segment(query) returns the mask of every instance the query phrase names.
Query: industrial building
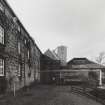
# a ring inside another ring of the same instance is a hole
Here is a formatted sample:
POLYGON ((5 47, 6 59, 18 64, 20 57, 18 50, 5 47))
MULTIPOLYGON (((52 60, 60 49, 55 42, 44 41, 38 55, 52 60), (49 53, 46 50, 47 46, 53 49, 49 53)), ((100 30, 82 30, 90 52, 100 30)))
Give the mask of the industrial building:
POLYGON ((64 66, 62 67, 66 66, 67 62, 67 47, 62 45, 60 46, 59 46, 52 51, 49 49, 44 53, 46 55, 52 59, 55 60, 59 60, 61 62, 61 66, 64 66))
POLYGON ((66 62, 67 60, 67 47, 65 46, 60 46, 58 47, 57 48, 57 54, 61 60, 62 62, 66 62))
POLYGON ((4 90, 13 90, 13 87, 15 83, 16 89, 18 89, 28 85, 34 81, 40 81, 40 73, 39 75, 40 67, 40 58, 41 54, 42 54, 40 50, 37 46, 35 42, 24 27, 9 5, 6 0, 0 0, 0 92, 4 90))
MULTIPOLYGON (((105 75, 104 71, 105 69, 105 67, 101 65, 95 63, 85 58, 75 58, 69 61, 66 66, 67 58, 67 47, 63 46, 60 46, 56 49, 52 51, 48 50, 43 54, 42 53, 38 47, 33 39, 24 27, 9 5, 6 0, 0 0, 0 92, 11 91, 15 88, 17 90, 25 86, 29 86, 32 83, 36 81, 44 83, 53 83, 64 82, 69 79, 65 77, 68 77, 70 73, 70 70, 89 70, 101 70, 104 75, 105 75)), ((88 75, 88 72, 85 72, 86 75, 88 75)), ((81 74, 80 71, 79 74, 81 74)), ((100 83, 101 84, 102 80, 100 83)))
POLYGON ((56 52, 55 53, 58 57, 61 62, 62 66, 66 66, 67 60, 67 47, 62 45, 60 46, 59 46, 52 52, 56 52))

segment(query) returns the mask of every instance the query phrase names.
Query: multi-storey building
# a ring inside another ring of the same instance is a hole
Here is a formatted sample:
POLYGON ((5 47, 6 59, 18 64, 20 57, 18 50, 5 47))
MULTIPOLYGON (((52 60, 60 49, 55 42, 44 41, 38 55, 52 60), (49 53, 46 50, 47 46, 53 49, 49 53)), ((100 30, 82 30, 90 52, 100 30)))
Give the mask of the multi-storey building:
POLYGON ((57 55, 58 55, 62 62, 66 62, 67 58, 67 47, 63 46, 59 46, 58 48, 57 46, 57 55))
POLYGON ((66 66, 67 56, 67 47, 62 45, 60 46, 59 46, 54 50, 53 51, 57 56, 61 62, 62 66, 66 66))
POLYGON ((13 87, 14 83, 15 85, 17 90, 18 89, 26 85, 28 85, 35 80, 40 80, 40 74, 39 76, 40 66, 40 58, 41 52, 35 43, 35 42, 31 37, 24 27, 15 14, 8 4, 6 0, 0 0, 0 89, 4 89, 7 86, 9 90, 14 88, 13 87))

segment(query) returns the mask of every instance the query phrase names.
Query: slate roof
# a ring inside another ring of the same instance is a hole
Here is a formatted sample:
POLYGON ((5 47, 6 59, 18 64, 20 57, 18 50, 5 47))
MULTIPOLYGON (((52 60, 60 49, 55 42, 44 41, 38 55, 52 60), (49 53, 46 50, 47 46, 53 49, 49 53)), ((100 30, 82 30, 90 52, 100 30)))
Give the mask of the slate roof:
POLYGON ((73 58, 73 59, 69 61, 67 65, 68 65, 69 68, 79 69, 83 68, 81 69, 105 69, 105 66, 101 65, 89 60, 86 58, 73 58))
POLYGON ((54 51, 53 53, 49 48, 44 54, 54 60, 59 60, 59 59, 55 53, 54 55, 54 51))

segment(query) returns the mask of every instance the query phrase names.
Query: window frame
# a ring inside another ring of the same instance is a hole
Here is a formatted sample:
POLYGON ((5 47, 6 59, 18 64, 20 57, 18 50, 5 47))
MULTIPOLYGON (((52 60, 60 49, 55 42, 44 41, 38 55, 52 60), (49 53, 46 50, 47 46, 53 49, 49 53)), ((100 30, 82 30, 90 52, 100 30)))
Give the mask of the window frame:
POLYGON ((18 43, 18 51, 19 55, 21 52, 21 45, 19 41, 18 43))
POLYGON ((27 55, 28 59, 30 59, 30 52, 28 48, 27 55))
POLYGON ((3 65, 0 65, 0 77, 3 76, 4 76, 4 60, 5 59, 1 58, 0 59, 2 61, 1 64, 3 65))
POLYGON ((5 8, 3 4, 0 2, 0 9, 3 13, 5 9, 5 8))
POLYGON ((21 64, 19 62, 18 67, 17 76, 20 77, 21 75, 21 64))
POLYGON ((0 42, 2 44, 4 44, 4 29, 0 24, 0 39, 1 37, 0 42))

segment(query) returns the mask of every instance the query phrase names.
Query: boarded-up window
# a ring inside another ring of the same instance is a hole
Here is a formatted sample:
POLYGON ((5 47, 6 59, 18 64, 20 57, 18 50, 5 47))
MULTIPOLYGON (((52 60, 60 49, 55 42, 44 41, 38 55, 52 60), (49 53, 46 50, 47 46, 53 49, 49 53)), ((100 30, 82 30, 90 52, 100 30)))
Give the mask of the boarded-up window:
POLYGON ((0 76, 4 76, 4 60, 2 59, 0 59, 0 76))

